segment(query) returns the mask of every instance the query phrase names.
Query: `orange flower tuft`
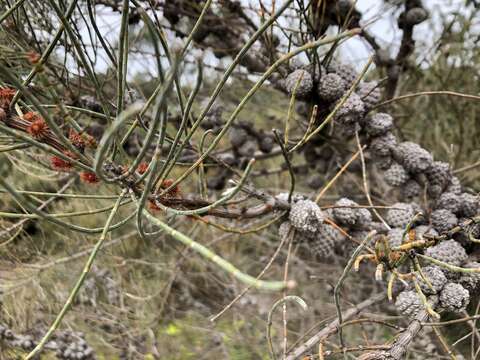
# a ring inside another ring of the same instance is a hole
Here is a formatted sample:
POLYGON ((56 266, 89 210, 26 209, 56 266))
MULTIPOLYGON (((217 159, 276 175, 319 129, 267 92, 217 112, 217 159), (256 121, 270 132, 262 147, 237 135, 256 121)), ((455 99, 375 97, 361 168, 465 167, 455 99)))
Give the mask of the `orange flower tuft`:
POLYGON ((38 53, 34 51, 31 51, 27 53, 27 59, 29 62, 29 63, 34 65, 38 63, 41 57, 38 53))
POLYGON ((143 162, 141 163, 140 163, 136 170, 140 175, 143 175, 148 169, 149 165, 147 163, 143 162))
POLYGON ((32 111, 28 112, 23 115, 23 119, 30 122, 34 122, 34 121, 42 119, 42 117, 38 114, 35 112, 30 112, 32 111))
POLYGON ((69 139, 74 146, 78 149, 82 151, 85 149, 85 142, 82 136, 82 135, 71 129, 69 133, 69 139))
POLYGON ((72 168, 72 163, 61 158, 56 156, 52 156, 51 159, 51 165, 53 169, 60 171, 64 171, 68 170, 72 168))
POLYGON ((37 139, 39 139, 43 138, 48 130, 48 126, 44 120, 42 119, 44 118, 39 117, 39 118, 33 121, 27 128, 27 132, 33 137, 37 139))
POLYGON ((97 183, 99 182, 99 178, 97 177, 95 173, 91 172, 81 172, 80 175, 81 180, 86 183, 92 184, 97 183))
POLYGON ((167 188, 172 185, 174 181, 172 180, 174 179, 166 179, 164 180, 163 181, 161 186, 163 189, 167 188))
MULTIPOLYGON (((167 192, 167 196, 172 197, 177 197, 181 196, 181 192, 179 186, 177 185, 175 186, 167 192)), ((160 186, 161 189, 166 189, 171 186, 174 182, 174 180, 172 179, 165 179, 160 186)))
POLYGON ((12 100, 16 92, 16 90, 11 88, 5 87, 7 88, 0 88, 0 108, 4 108, 5 109, 9 107, 12 100))

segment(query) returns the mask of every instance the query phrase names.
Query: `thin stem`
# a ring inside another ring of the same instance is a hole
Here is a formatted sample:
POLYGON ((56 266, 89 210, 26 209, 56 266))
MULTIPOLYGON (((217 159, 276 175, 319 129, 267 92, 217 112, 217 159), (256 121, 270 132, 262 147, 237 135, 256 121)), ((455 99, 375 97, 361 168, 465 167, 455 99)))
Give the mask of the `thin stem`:
POLYGON ((354 251, 344 269, 342 274, 334 288, 334 296, 335 304, 337 312, 338 322, 340 327, 338 330, 339 337, 342 348, 345 348, 344 344, 342 328, 341 326, 343 321, 339 298, 340 296, 340 291, 343 284, 349 272, 354 264, 357 257, 361 252, 366 245, 370 240, 376 233, 375 231, 371 231, 361 243, 354 251))
MULTIPOLYGON (((0 185, 6 189, 15 200, 20 204, 27 210, 32 213, 39 215, 43 219, 62 227, 70 229, 74 231, 91 234, 96 233, 100 233, 103 231, 103 227, 97 228, 87 228, 80 226, 71 224, 57 219, 49 214, 42 211, 33 206, 30 201, 26 199, 23 195, 19 194, 14 187, 13 187, 8 183, 0 176, 0 185)), ((110 225, 110 230, 118 228, 122 226, 135 216, 135 211, 127 217, 126 218, 111 226, 110 225)))
POLYGON ((384 224, 386 228, 390 230, 391 228, 375 208, 372 201, 370 194, 368 183, 366 167, 365 158, 363 152, 363 147, 362 147, 358 133, 358 131, 355 132, 355 137, 360 154, 361 163, 362 169, 362 176, 363 184, 365 195, 369 204, 372 208, 372 210, 375 214, 378 219, 384 224))
POLYGON ((68 310, 70 309, 73 304, 74 300, 82 286, 104 241, 105 241, 107 235, 114 217, 117 212, 121 202, 127 191, 124 190, 117 200, 106 222, 103 230, 99 239, 87 261, 80 276, 70 294, 66 302, 50 328, 37 345, 25 358, 25 360, 33 359, 36 355, 40 353, 45 345, 59 326, 68 310))
POLYGON ((480 268, 464 268, 453 265, 447 263, 433 258, 429 256, 417 253, 415 255, 420 257, 438 266, 454 272, 467 273, 480 273, 480 268))
POLYGON ((122 9, 121 25, 120 29, 119 40, 117 75, 117 116, 123 111, 124 103, 124 93, 126 86, 126 78, 128 58, 128 26, 129 4, 129 0, 123 0, 122 9))
POLYGON ((308 43, 281 57, 269 68, 249 91, 241 101, 216 137, 212 142, 205 152, 201 154, 198 160, 188 169, 173 182, 171 186, 163 191, 164 194, 171 190, 182 181, 197 168, 202 161, 209 155, 218 144, 229 128, 248 102, 270 76, 280 65, 286 62, 291 58, 301 53, 338 40, 339 39, 352 36, 358 33, 357 28, 340 34, 336 36, 328 37, 312 42, 308 43))
POLYGON ((295 286, 295 282, 293 281, 286 282, 282 281, 266 281, 257 279, 241 271, 229 262, 219 256, 204 246, 198 243, 189 237, 172 228, 162 221, 152 215, 147 211, 143 209, 143 213, 146 218, 154 224, 160 227, 165 233, 181 243, 189 247, 208 260, 221 268, 240 281, 255 288, 272 291, 278 291, 287 288, 291 288, 295 286))
MULTIPOLYGON (((283 236, 277 248, 272 256, 266 265, 256 278, 256 279, 260 279, 266 272, 270 267, 280 252, 287 238, 287 236, 283 236)), ((214 322, 221 316, 229 309, 242 297, 252 288, 251 284, 250 286, 248 286, 238 295, 221 311, 210 319, 210 321, 214 322)))
POLYGON ((451 91, 424 91, 426 92, 421 92, 404 95, 400 96, 390 99, 378 104, 372 108, 372 110, 400 100, 421 96, 436 95, 445 95, 459 97, 471 100, 480 101, 480 96, 460 93, 451 91))
POLYGON ((295 174, 293 170, 292 164, 291 164, 288 152, 285 146, 282 142, 277 130, 275 129, 274 128, 273 132, 277 142, 279 145, 282 151, 282 153, 284 157, 286 165, 287 165, 290 177, 290 188, 288 196, 288 201, 290 204, 292 197, 293 193, 295 189, 295 174))
POLYGON ((26 1, 24 0, 17 0, 17 2, 12 5, 0 18, 0 24, 8 17, 18 8, 26 1))
MULTIPOLYGON (((347 169, 353 161, 355 161, 360 154, 360 150, 359 150, 349 159, 335 175, 320 192, 315 199, 315 202, 318 203, 324 195, 326 192, 336 181, 347 169)), ((363 149, 367 146, 365 146, 361 148, 363 149)))
POLYGON ((282 298, 276 301, 273 305, 268 314, 266 334, 271 358, 276 360, 276 356, 273 347, 271 336, 271 327, 273 323, 272 317, 274 312, 279 306, 284 304, 289 301, 294 302, 301 306, 301 308, 305 311, 309 308, 303 299, 297 296, 293 295, 289 295, 282 298))
POLYGON ((159 207, 167 213, 172 213, 176 215, 199 215, 207 212, 210 210, 223 204, 234 197, 241 190, 245 183, 252 169, 253 164, 255 163, 255 159, 251 159, 246 168, 244 173, 242 177, 235 187, 225 191, 224 196, 210 204, 206 206, 197 209, 191 210, 179 210, 163 206, 160 202, 156 202, 159 207))

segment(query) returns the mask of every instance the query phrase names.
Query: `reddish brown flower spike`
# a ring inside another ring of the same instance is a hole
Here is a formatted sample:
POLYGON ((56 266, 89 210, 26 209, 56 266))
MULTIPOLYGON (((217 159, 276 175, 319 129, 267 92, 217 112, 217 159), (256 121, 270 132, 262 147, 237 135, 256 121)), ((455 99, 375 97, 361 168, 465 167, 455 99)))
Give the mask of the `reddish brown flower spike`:
POLYGON ((148 169, 149 165, 147 163, 143 162, 138 165, 140 166, 138 166, 136 171, 141 175, 143 175, 148 169))
POLYGON ((163 180, 162 184, 162 188, 167 188, 172 185, 174 181, 171 179, 167 179, 163 180))
POLYGON ((32 122, 31 123, 27 128, 27 132, 33 137, 37 139, 39 139, 43 138, 48 130, 48 126, 44 120, 40 117, 32 122))
POLYGON ((56 156, 52 156, 51 159, 51 165, 53 169, 60 171, 65 171, 71 169, 72 165, 70 162, 65 160, 61 158, 56 156))
POLYGON ((69 139, 74 146, 78 149, 83 151, 85 147, 85 142, 80 134, 73 130, 70 130, 69 137, 69 139))
POLYGON ((80 175, 81 180, 86 183, 92 184, 100 182, 99 181, 99 180, 95 173, 91 172, 81 172, 80 175))
POLYGON ((5 109, 9 107, 12 100, 16 92, 15 89, 9 88, 0 88, 0 107, 5 109))
MULTIPOLYGON (((173 197, 177 197, 180 196, 180 189, 178 185, 175 186, 167 192, 167 196, 173 197)), ((174 182, 174 180, 172 179, 165 179, 162 183, 160 187, 162 188, 160 189, 166 189, 171 186, 174 182)))
POLYGON ((87 147, 92 148, 96 148, 97 144, 97 143, 96 139, 92 136, 88 134, 84 133, 84 140, 87 147))
POLYGON ((37 120, 41 120, 42 119, 41 116, 34 112, 28 112, 23 115, 23 119, 27 121, 32 122, 37 120))

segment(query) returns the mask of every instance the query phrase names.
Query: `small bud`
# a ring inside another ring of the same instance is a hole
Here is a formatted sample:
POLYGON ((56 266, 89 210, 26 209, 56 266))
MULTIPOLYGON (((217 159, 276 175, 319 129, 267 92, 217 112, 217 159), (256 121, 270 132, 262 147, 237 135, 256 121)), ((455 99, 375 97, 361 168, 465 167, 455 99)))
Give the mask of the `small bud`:
POLYGON ((26 113, 22 116, 24 120, 31 122, 37 120, 42 118, 36 113, 31 111, 26 113))

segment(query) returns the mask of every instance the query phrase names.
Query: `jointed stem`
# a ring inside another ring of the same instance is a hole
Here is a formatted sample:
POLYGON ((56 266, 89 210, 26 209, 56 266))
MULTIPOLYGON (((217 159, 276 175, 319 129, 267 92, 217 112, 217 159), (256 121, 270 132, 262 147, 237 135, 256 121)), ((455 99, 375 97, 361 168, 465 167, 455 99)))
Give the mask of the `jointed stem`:
POLYGON ((198 243, 189 237, 172 228, 162 221, 152 215, 147 210, 143 209, 143 214, 147 219, 165 231, 165 233, 186 246, 191 248, 198 253, 211 262, 215 264, 242 282, 253 287, 260 289, 272 291, 278 291, 287 288, 291 288, 296 285, 293 281, 286 282, 282 281, 266 281, 257 279, 249 275, 244 273, 229 262, 219 256, 204 246, 198 243))
POLYGON ((72 305, 75 298, 82 286, 102 245, 104 242, 109 231, 110 226, 117 211, 126 192, 124 190, 117 200, 105 224, 104 229, 97 243, 93 249, 92 252, 84 266, 82 273, 76 283, 62 309, 49 329, 34 349, 26 356, 25 360, 31 359, 41 352, 41 351, 52 335, 59 326, 68 310, 72 305))

